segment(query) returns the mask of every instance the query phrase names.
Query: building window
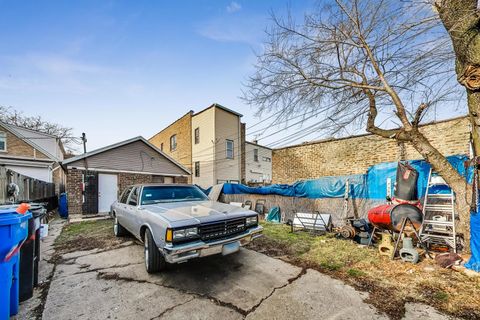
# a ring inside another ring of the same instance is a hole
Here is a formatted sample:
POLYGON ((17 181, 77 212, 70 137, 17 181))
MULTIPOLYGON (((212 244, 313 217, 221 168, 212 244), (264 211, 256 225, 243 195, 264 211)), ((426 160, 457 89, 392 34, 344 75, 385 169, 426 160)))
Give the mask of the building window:
POLYGON ((194 131, 194 142, 195 144, 199 144, 200 142, 200 135, 199 128, 196 128, 194 131))
POLYGON ((175 151, 177 147, 177 142, 176 135, 172 135, 170 138, 170 151, 175 151))
POLYGON ((229 159, 233 159, 234 157, 234 141, 232 140, 226 140, 226 158, 229 159))
POLYGON ((164 151, 164 145, 162 142, 160 146, 161 151, 164 151))
POLYGON ((7 144, 6 137, 6 133, 2 132, 0 132, 0 151, 7 151, 7 144))
POLYGON ((254 161, 258 162, 258 149, 253 149, 253 155, 254 161))
POLYGON ((195 177, 200 177, 200 163, 201 162, 197 161, 195 163, 195 177))
POLYGON ((266 162, 271 162, 271 158, 269 157, 263 157, 263 161, 266 162))

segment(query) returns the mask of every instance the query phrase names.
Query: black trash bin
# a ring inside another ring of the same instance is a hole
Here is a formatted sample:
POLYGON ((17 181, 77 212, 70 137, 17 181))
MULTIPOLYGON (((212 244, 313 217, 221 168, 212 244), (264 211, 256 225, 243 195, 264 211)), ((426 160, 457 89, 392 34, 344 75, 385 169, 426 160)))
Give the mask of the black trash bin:
POLYGON ((23 244, 20 250, 20 261, 19 284, 19 301, 22 302, 29 299, 33 296, 34 278, 34 265, 35 243, 35 236, 36 232, 35 223, 33 216, 28 221, 28 235, 26 240, 23 244))
POLYGON ((32 214, 33 218, 35 222, 35 233, 34 258, 33 281, 33 285, 34 287, 38 286, 39 263, 40 259, 40 243, 41 245, 40 236, 40 231, 41 219, 46 215, 47 211, 43 203, 42 204, 38 203, 30 203, 31 207, 30 210, 32 214))

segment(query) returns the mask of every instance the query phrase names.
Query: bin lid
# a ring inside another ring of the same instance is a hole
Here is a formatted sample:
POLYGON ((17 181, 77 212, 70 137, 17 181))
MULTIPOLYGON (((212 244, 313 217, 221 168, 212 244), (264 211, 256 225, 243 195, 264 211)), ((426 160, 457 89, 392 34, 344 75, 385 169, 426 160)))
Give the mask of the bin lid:
POLYGON ((26 214, 19 214, 15 212, 15 209, 6 209, 0 208, 0 226, 8 225, 19 224, 32 218, 31 212, 27 212, 26 214))
MULTIPOLYGON (((46 213, 47 210, 45 208, 41 203, 27 203, 31 206, 29 210, 34 218, 39 218, 43 217, 46 213)), ((15 211, 18 207, 21 204, 12 204, 8 205, 0 205, 0 211, 4 210, 8 210, 15 211)))

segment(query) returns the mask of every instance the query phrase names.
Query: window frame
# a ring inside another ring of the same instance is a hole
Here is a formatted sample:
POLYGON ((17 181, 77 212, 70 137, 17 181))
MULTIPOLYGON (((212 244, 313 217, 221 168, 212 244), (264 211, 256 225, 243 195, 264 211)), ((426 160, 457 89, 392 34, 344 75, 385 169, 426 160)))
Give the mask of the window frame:
POLYGON ((171 136, 170 137, 170 151, 175 151, 177 148, 177 135, 175 134, 171 136), (173 141, 174 143, 171 142, 173 141))
POLYGON ((119 203, 126 204, 128 200, 128 198, 133 187, 127 187, 121 194, 118 200, 119 203), (125 198, 123 202, 123 200, 124 196, 125 198))
POLYGON ((258 149, 259 148, 255 148, 254 150, 253 148, 253 161, 258 162, 259 162, 258 149))
POLYGON ((133 187, 130 193, 127 201, 127 205, 134 206, 138 206, 139 193, 138 190, 141 188, 137 187, 133 187), (135 202, 135 204, 131 204, 132 199, 132 195, 133 197, 135 191, 137 191, 136 197, 135 202))
POLYGON ((234 149, 235 149, 234 145, 234 141, 230 139, 226 139, 226 159, 234 159, 235 157, 234 149), (230 142, 232 146, 231 151, 232 154, 230 158, 229 155, 229 148, 228 146, 230 142))
POLYGON ((194 129, 194 144, 199 144, 200 142, 200 128, 198 127, 194 129))
POLYGON ((0 152, 7 152, 7 133, 2 131, 0 131, 0 140, 3 139, 4 147, 3 149, 0 149, 0 152))
POLYGON ((194 169, 195 169, 194 173, 195 177, 200 177, 201 172, 199 171, 201 171, 200 168, 200 161, 195 161, 195 162, 194 166, 195 165, 194 169))

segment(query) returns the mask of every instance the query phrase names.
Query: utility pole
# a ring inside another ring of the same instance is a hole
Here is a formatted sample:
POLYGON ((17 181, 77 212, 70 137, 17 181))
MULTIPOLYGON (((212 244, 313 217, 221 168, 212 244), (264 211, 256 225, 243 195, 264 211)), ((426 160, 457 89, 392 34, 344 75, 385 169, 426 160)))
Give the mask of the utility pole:
POLYGON ((87 140, 86 135, 85 133, 82 133, 82 135, 81 139, 83 143, 84 154, 85 153, 87 153, 86 148, 86 144, 87 140))

